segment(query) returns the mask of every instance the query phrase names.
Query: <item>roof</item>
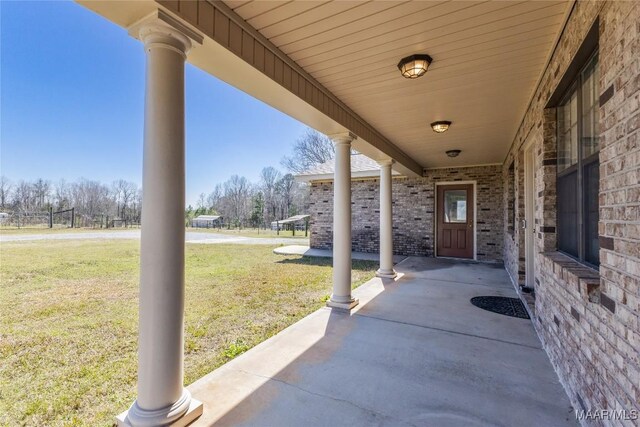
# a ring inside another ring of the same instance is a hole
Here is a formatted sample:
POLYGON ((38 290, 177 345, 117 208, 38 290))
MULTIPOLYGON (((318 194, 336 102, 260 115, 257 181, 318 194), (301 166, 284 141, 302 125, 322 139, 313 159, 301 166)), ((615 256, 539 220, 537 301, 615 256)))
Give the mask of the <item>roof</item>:
POLYGON ((222 216, 216 215, 200 215, 197 217, 193 219, 196 220, 207 220, 211 221, 219 219, 222 216))
POLYGON ((279 224, 283 224, 295 222, 296 222, 307 218, 311 216, 307 214, 308 215, 297 215, 281 220, 277 221, 273 221, 272 224, 278 223, 279 224))
MULTIPOLYGON (((352 178, 368 178, 379 177, 380 166, 377 162, 362 154, 351 154, 351 174, 352 178)), ((308 170, 294 176, 299 180, 304 181, 333 180, 334 168, 335 163, 333 159, 328 160, 328 161, 313 167, 308 170)), ((400 174, 395 171, 391 171, 395 176, 400 174)))

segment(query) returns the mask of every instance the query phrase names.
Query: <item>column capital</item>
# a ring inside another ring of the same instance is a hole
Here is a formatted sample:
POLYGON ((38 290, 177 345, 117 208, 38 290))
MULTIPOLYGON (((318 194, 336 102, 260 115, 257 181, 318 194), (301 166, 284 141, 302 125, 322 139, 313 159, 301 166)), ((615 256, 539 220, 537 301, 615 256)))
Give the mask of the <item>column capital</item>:
POLYGON ((378 160, 377 163, 382 167, 391 167, 395 162, 395 160, 390 158, 386 159, 378 160))
POLYGON ((358 139, 356 135, 348 131, 344 132, 335 134, 327 135, 330 140, 336 145, 341 144, 349 144, 356 139, 358 139))
POLYGON ((203 36, 182 22, 160 9, 157 10, 136 22, 128 28, 129 35, 143 42, 146 50, 155 47, 167 48, 175 51, 180 54, 186 59, 186 55, 194 44, 202 44, 203 40, 203 36))

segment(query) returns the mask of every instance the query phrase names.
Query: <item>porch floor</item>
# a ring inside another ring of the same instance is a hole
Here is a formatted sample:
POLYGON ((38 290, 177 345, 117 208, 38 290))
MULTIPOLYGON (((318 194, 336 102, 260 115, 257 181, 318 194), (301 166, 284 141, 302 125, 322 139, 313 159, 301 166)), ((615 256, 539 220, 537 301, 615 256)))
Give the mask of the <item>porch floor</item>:
POLYGON ((323 308, 189 386, 194 397, 204 402, 204 415, 192 425, 293 426, 368 426, 373 425, 440 426, 557 426, 576 425, 570 403, 529 321, 488 312, 471 305, 470 298, 483 295, 517 297, 504 269, 497 266, 429 258, 409 257, 395 267, 401 276, 395 280, 374 278, 354 291, 361 304, 350 314, 323 308))

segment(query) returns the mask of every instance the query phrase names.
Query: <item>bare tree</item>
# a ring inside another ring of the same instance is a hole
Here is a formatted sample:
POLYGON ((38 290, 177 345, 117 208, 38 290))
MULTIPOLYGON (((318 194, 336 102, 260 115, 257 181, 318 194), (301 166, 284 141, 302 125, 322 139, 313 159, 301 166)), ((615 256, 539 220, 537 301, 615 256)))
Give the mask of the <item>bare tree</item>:
POLYGON ((9 179, 4 176, 0 176, 0 208, 5 209, 8 205, 12 189, 12 185, 9 179))
POLYGON ((282 219, 289 217, 291 214, 295 214, 292 208, 294 196, 295 184, 295 180, 292 174, 289 173, 283 176, 281 180, 278 183, 278 191, 281 196, 280 200, 281 204, 281 213, 282 219))
POLYGON ((32 209, 34 203, 33 202, 32 191, 31 184, 26 181, 21 180, 17 185, 13 193, 13 200, 12 202, 15 208, 15 209, 25 211, 32 209))
POLYGON ((198 200, 198 209, 203 210, 205 210, 207 206, 206 205, 206 194, 204 193, 200 193, 198 200))
POLYGON ((71 207, 70 202, 69 187, 64 179, 62 179, 55 185, 54 194, 54 202, 56 210, 60 210, 71 207))
POLYGON ((214 189, 207 197, 207 204, 209 209, 212 209, 219 213, 220 213, 222 209, 220 205, 223 194, 222 186, 219 182, 214 188, 214 189))
POLYGON ((276 219, 276 211, 278 206, 277 197, 277 186, 282 176, 278 170, 272 167, 264 167, 261 172, 261 181, 260 186, 263 194, 265 207, 264 212, 264 219, 265 223, 270 223, 271 221, 276 219))
POLYGON ((39 178, 32 185, 32 192, 35 206, 33 208, 43 210, 49 202, 50 190, 50 182, 39 178))
POLYGON ((325 162, 333 158, 335 151, 334 145, 328 137, 314 130, 309 129, 302 137, 298 138, 294 144, 292 157, 286 156, 281 160, 281 165, 293 173, 300 173, 314 166, 325 162))
POLYGON ((224 193, 228 208, 230 217, 233 219, 236 225, 241 226, 246 220, 248 216, 248 209, 250 193, 250 185, 248 181, 245 177, 241 177, 237 175, 233 175, 224 185, 224 193))

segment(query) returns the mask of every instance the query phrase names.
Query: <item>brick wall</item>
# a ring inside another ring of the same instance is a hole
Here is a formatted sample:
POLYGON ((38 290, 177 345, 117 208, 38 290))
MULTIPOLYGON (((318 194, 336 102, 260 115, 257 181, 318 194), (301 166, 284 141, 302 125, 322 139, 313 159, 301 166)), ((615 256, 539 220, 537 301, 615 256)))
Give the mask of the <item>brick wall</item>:
MULTIPOLYGON (((438 182, 461 181, 476 181, 477 237, 477 259, 484 261, 502 261, 502 232, 503 228, 502 205, 502 174, 500 166, 487 166, 464 168, 427 170, 423 178, 394 178, 392 187, 394 252, 398 254, 411 255, 434 256, 435 184, 438 182)), ((376 253, 379 249, 379 181, 375 179, 352 181, 352 246, 355 251, 376 253)), ((332 241, 333 189, 331 182, 316 182, 311 185, 310 205, 311 247, 331 249, 332 241)))
MULTIPOLYGON (((507 179, 511 162, 515 163, 517 178, 523 172, 522 147, 526 140, 533 143, 535 158, 535 226, 535 327, 576 409, 640 411, 640 99, 640 8, 637 2, 584 2, 576 3, 565 29, 520 127, 503 167, 503 177, 507 179), (591 269, 556 251, 556 109, 545 108, 595 19, 599 17, 600 117, 600 270, 591 269)), ((519 229, 512 235, 504 233, 505 264, 513 279, 521 283, 524 278, 524 242, 519 229)), ((516 186, 516 220, 523 218, 522 187, 519 181, 516 186)), ((638 425, 638 420, 631 422, 596 421, 594 425, 638 425)))

